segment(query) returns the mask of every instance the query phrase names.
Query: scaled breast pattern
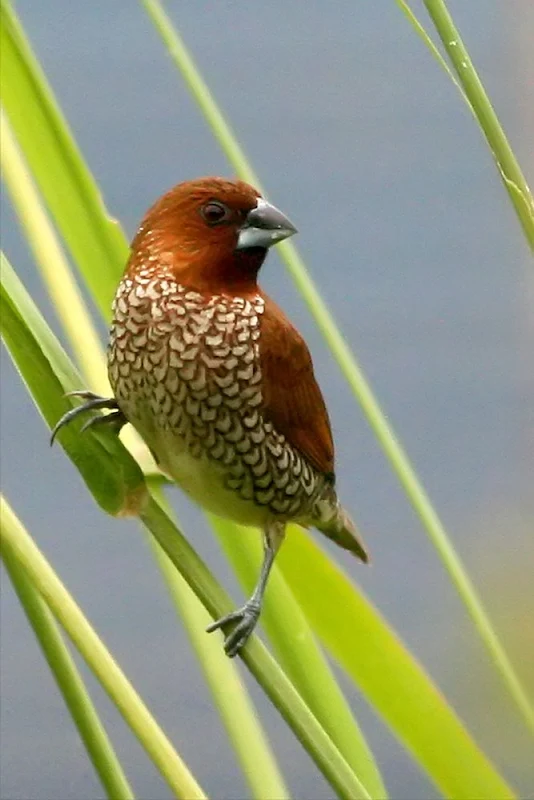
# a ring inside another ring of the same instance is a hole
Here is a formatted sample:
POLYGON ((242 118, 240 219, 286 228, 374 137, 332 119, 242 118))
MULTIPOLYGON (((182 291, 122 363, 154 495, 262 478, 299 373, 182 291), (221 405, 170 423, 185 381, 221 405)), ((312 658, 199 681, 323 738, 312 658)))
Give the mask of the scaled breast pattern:
POLYGON ((167 431, 170 437, 178 437, 194 459, 204 457, 225 467, 220 472, 226 488, 238 494, 242 499, 268 508, 275 516, 291 519, 308 516, 323 485, 319 475, 262 414, 262 378, 259 353, 260 321, 266 303, 258 294, 251 299, 218 295, 206 298, 168 278, 155 277, 149 268, 123 280, 116 295, 108 356, 110 382, 123 413, 150 443, 150 431, 167 431))

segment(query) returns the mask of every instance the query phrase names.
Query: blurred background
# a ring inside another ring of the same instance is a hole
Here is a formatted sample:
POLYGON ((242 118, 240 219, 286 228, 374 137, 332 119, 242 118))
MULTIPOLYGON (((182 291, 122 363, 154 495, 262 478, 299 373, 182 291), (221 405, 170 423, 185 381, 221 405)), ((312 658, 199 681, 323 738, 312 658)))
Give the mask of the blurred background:
MULTIPOLYGON (((534 274, 525 241, 478 129, 455 90, 391 0, 369 3, 271 0, 267 3, 183 1, 168 7, 273 199, 299 227, 296 243, 415 464, 526 686, 534 691, 534 274)), ((164 586, 136 523, 102 517, 60 447, 48 448, 48 433, 4 351, 2 355, 2 489, 209 793, 216 799, 246 797, 246 789, 164 586)), ((283 266, 273 253, 262 273, 263 284, 297 324, 310 345, 335 429, 339 491, 353 511, 373 555, 369 571, 336 549, 335 556, 356 579, 426 667, 484 749, 525 798, 534 791, 534 766, 525 731, 439 562, 283 266)), ((127 0, 80 2, 18 0, 16 8, 109 206, 131 236, 146 208, 173 183, 203 174, 230 174, 225 161, 141 7, 127 0)), ((104 796, 7 579, 3 574, 1 617, 0 795, 7 800, 100 798, 104 796)), ((451 0, 449 5, 530 182, 534 180, 533 142, 534 114, 534 6, 529 1, 451 0)), ((395 800, 437 797, 436 792, 361 697, 342 680, 395 800)), ((292 791, 297 798, 329 798, 330 789, 245 672, 292 791)), ((98 706, 140 798, 168 798, 168 793, 115 712, 89 676, 98 706)), ((195 547, 237 600, 242 597, 201 514, 175 489, 171 499, 195 547)), ((3 246, 56 332, 58 323, 4 196, 3 246)))

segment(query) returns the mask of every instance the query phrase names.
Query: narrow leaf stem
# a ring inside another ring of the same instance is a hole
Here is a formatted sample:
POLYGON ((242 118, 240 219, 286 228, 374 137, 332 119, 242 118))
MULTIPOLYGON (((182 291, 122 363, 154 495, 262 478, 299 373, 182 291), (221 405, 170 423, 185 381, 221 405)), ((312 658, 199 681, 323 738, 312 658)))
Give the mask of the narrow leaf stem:
MULTIPOLYGON (((254 635, 240 654, 241 658, 319 768, 338 796, 344 800, 369 800, 369 794, 281 668, 258 639, 254 635)), ((157 501, 153 497, 141 516, 142 520, 213 618, 218 618, 232 609, 229 598, 215 581, 203 563, 157 501)))
POLYGON ((24 610, 79 733, 92 763, 107 793, 109 800, 133 800, 134 795, 107 734, 102 724, 72 657, 64 642, 58 627, 45 602, 36 590, 22 567, 9 549, 5 547, 2 551, 2 559, 15 591, 24 610))
POLYGON ((406 0, 395 0, 395 3, 406 17, 417 35, 424 43, 440 66, 446 73, 451 81, 457 89, 470 110, 474 114, 472 107, 461 85, 447 61, 429 35, 422 24, 412 10, 406 0))
POLYGON ((440 38, 487 141, 501 177, 513 204, 530 248, 534 251, 534 201, 527 182, 473 63, 444 0, 423 0, 440 38))
POLYGON ((228 659, 218 640, 207 636, 206 629, 212 619, 164 551, 152 535, 148 535, 149 543, 186 630, 197 658, 199 666, 211 691, 214 701, 250 790, 250 797, 261 800, 267 797, 273 800, 289 800, 290 796, 266 736, 237 670, 237 666, 228 659))
POLYGON ((2 68, 0 75, 2 102, 36 182, 65 241, 105 318, 109 317, 110 307, 122 266, 127 258, 127 248, 124 236, 114 221, 108 217, 99 188, 84 161, 48 82, 9 0, 2 0, 0 7, 0 44, 2 55, 2 68))
POLYGON ((204 800, 205 794, 120 668, 20 522, 5 499, 0 497, 1 526, 0 531, 1 552, 18 561, 24 569, 28 577, 44 599, 106 691, 177 797, 189 800, 204 800))
MULTIPOLYGON (((310 623, 276 562, 270 576, 261 617, 261 624, 267 634, 279 662, 294 685, 372 797, 387 800, 388 794, 373 754, 333 674, 312 630, 310 623)), ((252 592, 258 576, 263 555, 260 532, 250 530, 230 521, 208 514, 208 518, 228 559, 247 593, 252 592)))
MULTIPOLYGON (((159 567, 175 606, 182 621, 233 748, 251 792, 251 798, 262 800, 267 797, 273 800, 289 800, 290 796, 268 740, 246 688, 240 677, 238 664, 227 657, 217 638, 206 635, 206 629, 212 620, 208 612, 152 534, 146 533, 149 545, 159 567)), ((151 480, 151 492, 170 517, 175 518, 170 505, 160 487, 155 487, 151 480)))
POLYGON ((105 393, 109 388, 99 340, 87 311, 83 298, 70 269, 66 258, 41 202, 38 192, 27 168, 3 109, 0 113, 0 142, 1 164, 4 180, 36 261, 41 267, 52 301, 78 360, 83 365, 87 379, 94 390, 105 393))

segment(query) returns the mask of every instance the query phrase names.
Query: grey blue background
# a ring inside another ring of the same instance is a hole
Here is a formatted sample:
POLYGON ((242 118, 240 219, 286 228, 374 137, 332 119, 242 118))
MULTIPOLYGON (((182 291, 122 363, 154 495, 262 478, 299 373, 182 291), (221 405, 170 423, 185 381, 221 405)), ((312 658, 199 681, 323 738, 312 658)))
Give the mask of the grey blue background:
MULTIPOLYGON (((195 2, 167 4, 273 199, 295 221, 300 233, 295 241, 422 477, 525 683, 534 690, 533 312, 534 270, 522 235, 477 127, 452 86, 414 34, 393 1, 195 2)), ((188 643, 136 524, 102 517, 60 448, 48 448, 48 433, 4 352, 2 368, 2 481, 5 494, 214 799, 248 796, 188 643)), ((526 797, 534 790, 534 771, 526 733, 435 554, 282 264, 272 254, 261 276, 265 286, 299 326, 310 345, 334 424, 340 492, 354 512, 371 550, 374 564, 368 571, 341 552, 335 552, 434 677, 486 751, 526 797)), ((125 0, 82 2, 20 0, 17 9, 109 206, 131 235, 148 205, 171 184, 196 175, 231 173, 140 5, 125 0)), ((0 793, 3 800, 99 798, 103 795, 5 575, 2 579, 1 744, 0 793)), ((503 3, 496 0, 449 3, 524 168, 533 179, 533 5, 527 0, 503 3)), ((348 698, 377 755, 393 798, 435 798, 437 793, 361 697, 342 677, 348 698)), ((333 795, 271 706, 245 674, 295 797, 327 799, 333 795)), ((96 701, 140 798, 167 798, 169 794, 116 713, 89 676, 96 701)), ((195 546, 237 600, 241 595, 201 514, 175 490, 172 498, 195 546)), ((55 330, 59 326, 7 202, 3 204, 3 245, 55 330)))

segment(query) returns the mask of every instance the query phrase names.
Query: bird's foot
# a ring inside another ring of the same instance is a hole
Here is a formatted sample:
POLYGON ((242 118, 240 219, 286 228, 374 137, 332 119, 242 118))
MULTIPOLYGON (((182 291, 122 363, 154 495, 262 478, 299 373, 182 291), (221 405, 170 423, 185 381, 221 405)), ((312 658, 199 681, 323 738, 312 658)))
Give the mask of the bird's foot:
POLYGON ((52 444, 61 428, 71 422, 81 414, 94 410, 109 409, 110 413, 106 415, 100 415, 91 417, 81 428, 81 433, 93 426, 110 425, 115 427, 117 434, 127 421, 114 398, 105 398, 85 390, 67 392, 66 397, 80 397, 86 401, 81 405, 68 411, 59 419, 51 433, 50 445, 52 444))
POLYGON ((209 633, 219 629, 225 629, 228 624, 236 623, 232 631, 226 635, 224 642, 224 650, 229 657, 233 658, 246 643, 253 631, 257 623, 260 613, 260 606, 256 603, 249 601, 241 608, 231 612, 213 623, 205 630, 209 633))

